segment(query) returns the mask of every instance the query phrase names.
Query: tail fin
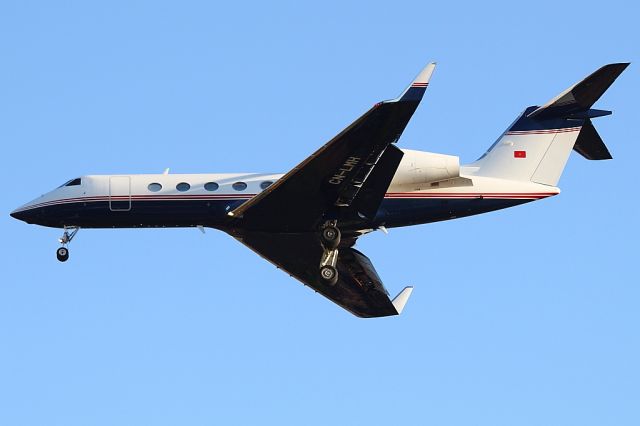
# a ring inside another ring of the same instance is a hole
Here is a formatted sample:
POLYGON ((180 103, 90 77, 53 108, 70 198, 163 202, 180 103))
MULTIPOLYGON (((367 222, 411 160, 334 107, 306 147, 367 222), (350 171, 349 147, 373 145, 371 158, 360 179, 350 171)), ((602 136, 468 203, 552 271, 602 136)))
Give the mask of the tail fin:
POLYGON ((590 108, 611 85, 629 64, 621 63, 606 65, 563 92, 541 107, 533 106, 526 109, 517 119, 473 166, 478 167, 477 174, 487 176, 534 182, 553 186, 557 184, 572 149, 588 159, 597 160, 612 158, 607 148, 591 123, 590 119, 611 114, 611 111, 596 110, 590 108))

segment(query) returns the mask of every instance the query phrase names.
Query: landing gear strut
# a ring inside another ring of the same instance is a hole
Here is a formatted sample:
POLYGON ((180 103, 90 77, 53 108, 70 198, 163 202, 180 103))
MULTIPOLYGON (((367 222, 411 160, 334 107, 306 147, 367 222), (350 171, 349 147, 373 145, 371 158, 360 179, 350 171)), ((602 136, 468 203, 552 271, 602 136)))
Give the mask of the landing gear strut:
POLYGON ((336 267, 338 256, 338 249, 334 249, 330 250, 325 249, 321 258, 320 267, 319 271, 321 279, 327 284, 333 286, 337 283, 338 277, 338 272, 336 267))
POLYGON ((69 257, 69 251, 67 246, 78 232, 80 228, 78 227, 65 227, 63 235, 59 240, 63 247, 58 248, 56 252, 57 259, 61 262, 66 262, 69 257))
POLYGON ((321 258, 319 272, 320 277, 323 282, 333 287, 338 281, 338 272, 336 266, 338 258, 338 247, 340 243, 341 235, 340 231, 336 225, 336 221, 328 221, 320 228, 320 239, 324 250, 321 258))

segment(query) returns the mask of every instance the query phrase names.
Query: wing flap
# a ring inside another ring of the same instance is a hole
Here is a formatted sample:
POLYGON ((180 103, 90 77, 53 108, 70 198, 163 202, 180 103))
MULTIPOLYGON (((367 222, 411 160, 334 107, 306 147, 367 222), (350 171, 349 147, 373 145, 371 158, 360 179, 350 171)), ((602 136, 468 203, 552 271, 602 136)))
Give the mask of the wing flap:
POLYGON ((388 188, 402 159, 404 154, 402 150, 393 145, 389 145, 386 149, 377 163, 375 167, 355 198, 354 203, 355 209, 364 216, 370 219, 374 218, 388 188))

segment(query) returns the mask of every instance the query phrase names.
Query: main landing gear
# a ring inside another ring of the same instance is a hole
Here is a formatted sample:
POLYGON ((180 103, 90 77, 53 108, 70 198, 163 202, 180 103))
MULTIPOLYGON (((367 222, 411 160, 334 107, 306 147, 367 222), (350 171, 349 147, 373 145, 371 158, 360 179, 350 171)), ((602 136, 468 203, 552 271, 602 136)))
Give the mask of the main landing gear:
POLYGON ((59 240, 63 247, 58 248, 56 252, 57 259, 61 262, 66 262, 69 257, 69 251, 67 246, 71 241, 80 229, 79 227, 65 227, 63 235, 59 240))
POLYGON ((338 272, 336 266, 338 258, 338 248, 341 238, 341 234, 336 225, 336 221, 328 221, 320 228, 320 238, 323 248, 323 252, 320 263, 319 272, 320 277, 323 282, 333 287, 338 281, 338 272))

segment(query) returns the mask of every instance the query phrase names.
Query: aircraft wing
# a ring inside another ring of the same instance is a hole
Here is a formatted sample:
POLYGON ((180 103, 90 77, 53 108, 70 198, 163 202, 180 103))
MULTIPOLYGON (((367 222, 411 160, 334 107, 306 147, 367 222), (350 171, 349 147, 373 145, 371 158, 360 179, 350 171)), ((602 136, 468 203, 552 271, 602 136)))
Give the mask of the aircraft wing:
POLYGON ((400 314, 412 290, 406 287, 395 299, 391 300, 371 262, 364 254, 352 248, 357 238, 353 231, 344 233, 335 258, 337 281, 333 284, 323 281, 319 273, 321 260, 327 252, 320 241, 319 224, 358 214, 370 218, 374 217, 403 155, 402 151, 393 145, 399 138, 422 98, 436 64, 428 64, 407 89, 397 99, 378 103, 344 130, 264 191, 229 213, 230 221, 227 232, 272 263, 342 307, 360 317, 378 317, 400 314))
POLYGON ((396 99, 378 103, 349 126, 267 189, 228 214, 236 224, 244 229, 278 232, 303 232, 317 229, 318 225, 338 209, 350 208, 370 218, 375 214, 402 157, 402 151, 394 147, 389 150, 390 145, 398 140, 421 100, 436 63, 431 63, 425 67, 408 88, 396 99))
POLYGON ((234 237, 266 259, 327 298, 359 317, 380 317, 400 314, 412 291, 412 287, 406 287, 392 301, 390 298, 371 262, 364 254, 347 245, 355 243, 355 238, 339 249, 339 255, 336 267, 339 273, 338 282, 332 286, 320 282, 318 274, 318 265, 322 250, 317 235, 313 233, 275 233, 250 231, 234 237))

